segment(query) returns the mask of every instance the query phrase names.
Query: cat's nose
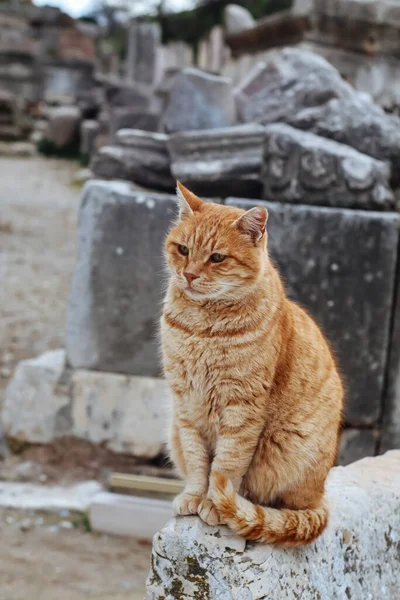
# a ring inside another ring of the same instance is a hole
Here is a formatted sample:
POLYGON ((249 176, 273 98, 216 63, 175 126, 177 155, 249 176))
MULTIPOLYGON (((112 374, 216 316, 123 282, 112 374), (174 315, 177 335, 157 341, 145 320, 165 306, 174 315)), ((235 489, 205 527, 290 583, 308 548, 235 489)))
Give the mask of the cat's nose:
POLYGON ((192 273, 186 272, 183 273, 183 274, 187 281, 188 281, 189 285, 193 282, 193 280, 197 279, 199 276, 192 273))

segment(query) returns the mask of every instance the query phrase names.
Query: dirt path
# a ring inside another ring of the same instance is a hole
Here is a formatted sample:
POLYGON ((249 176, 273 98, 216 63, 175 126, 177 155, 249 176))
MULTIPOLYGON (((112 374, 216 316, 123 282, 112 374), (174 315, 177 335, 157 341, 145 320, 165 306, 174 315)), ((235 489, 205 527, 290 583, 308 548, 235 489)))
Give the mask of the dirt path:
POLYGON ((0 404, 8 380, 19 360, 35 356, 44 351, 63 346, 66 306, 71 275, 75 260, 76 234, 76 222, 80 193, 78 188, 71 185, 71 179, 78 163, 38 158, 22 159, 0 158, 1 197, 0 202, 0 404))
MULTIPOLYGON (((0 543, 0 600, 88 600, 92 598, 99 600, 139 600, 144 598, 144 587, 149 564, 150 546, 143 545, 135 540, 95 534, 85 532, 80 529, 67 529, 48 524, 43 517, 12 512, 2 509, 0 513, 1 534, 0 543)), ((64 525, 69 521, 61 521, 64 525)))
MULTIPOLYGON (((64 330, 68 293, 76 253, 76 226, 80 189, 71 185, 72 176, 77 167, 76 163, 38 158, 30 159, 0 159, 1 194, 0 199, 0 407, 6 386, 18 361, 64 345, 64 330)), ((149 564, 150 549, 134 540, 96 535, 77 529, 51 528, 32 518, 28 527, 23 524, 26 514, 14 516, 3 510, 0 514, 0 600, 86 600, 90 599, 137 600, 144 597, 144 584, 149 564)), ((49 471, 48 476, 50 480, 57 475, 49 471)), ((93 469, 98 470, 97 457, 93 469)))

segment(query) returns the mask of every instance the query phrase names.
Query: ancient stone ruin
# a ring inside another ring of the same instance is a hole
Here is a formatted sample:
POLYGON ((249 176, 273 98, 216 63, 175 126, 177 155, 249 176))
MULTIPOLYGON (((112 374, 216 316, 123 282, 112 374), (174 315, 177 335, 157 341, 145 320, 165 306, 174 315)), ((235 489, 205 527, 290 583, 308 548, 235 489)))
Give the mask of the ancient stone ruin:
MULTIPOLYGON (((336 352, 348 392, 339 462, 343 464, 364 456, 377 454, 400 445, 399 336, 400 319, 398 285, 400 116, 378 95, 368 96, 354 78, 344 76, 336 61, 324 58, 324 39, 330 39, 330 51, 364 52, 364 67, 367 55, 394 60, 400 45, 382 35, 398 27, 394 12, 387 23, 389 3, 382 1, 363 22, 341 39, 337 33, 338 21, 345 18, 344 3, 357 22, 361 1, 348 0, 332 10, 317 2, 296 2, 292 10, 255 23, 242 7, 227 6, 224 27, 215 28, 200 46, 196 61, 190 48, 182 43, 163 45, 158 24, 133 21, 127 30, 128 50, 126 64, 111 65, 113 72, 95 67, 93 88, 78 87, 75 105, 57 104, 47 109, 46 137, 59 148, 79 134, 81 154, 90 159, 92 178, 83 189, 78 232, 79 256, 70 294, 65 350, 20 363, 8 390, 2 418, 8 437, 31 442, 44 442, 69 434, 147 459, 157 457, 163 449, 163 398, 167 392, 161 376, 156 337, 163 286, 162 240, 176 212, 174 194, 176 178, 207 199, 243 207, 265 204, 269 211, 270 251, 284 278, 290 296, 305 306, 321 325, 336 352), (374 48, 360 45, 368 30, 377 37, 374 48), (86 109, 91 98, 98 108, 92 113, 86 109)), ((0 103, 0 126, 15 127, 19 114, 6 93, 0 103)), ((66 23, 64 33, 64 60, 73 46, 87 65, 88 45, 67 43, 76 35, 66 23)), ((32 21, 47 30, 49 15, 32 21)), ((61 68, 53 63, 48 73, 61 68)))

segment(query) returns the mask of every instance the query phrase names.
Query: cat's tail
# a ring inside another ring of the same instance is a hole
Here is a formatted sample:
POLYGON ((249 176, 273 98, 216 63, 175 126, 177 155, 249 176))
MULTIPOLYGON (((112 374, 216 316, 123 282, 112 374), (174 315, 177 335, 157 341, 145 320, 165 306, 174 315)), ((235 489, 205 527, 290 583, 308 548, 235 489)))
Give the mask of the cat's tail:
POLYGON ((326 527, 329 515, 327 506, 324 499, 317 508, 300 510, 282 509, 276 509, 253 504, 239 495, 235 490, 233 484, 222 473, 213 473, 210 489, 211 493, 211 498, 224 524, 228 525, 231 530, 249 540, 265 543, 293 546, 301 545, 310 543, 318 537, 326 527))

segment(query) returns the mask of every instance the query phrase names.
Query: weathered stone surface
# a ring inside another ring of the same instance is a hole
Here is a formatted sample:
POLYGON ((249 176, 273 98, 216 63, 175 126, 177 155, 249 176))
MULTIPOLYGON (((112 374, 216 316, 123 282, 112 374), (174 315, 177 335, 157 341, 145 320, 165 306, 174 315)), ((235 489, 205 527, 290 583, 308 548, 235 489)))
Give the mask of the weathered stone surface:
POLYGON ((244 30, 249 29, 255 26, 256 22, 250 12, 245 8, 239 5, 235 4, 230 4, 225 7, 224 14, 224 24, 227 35, 235 34, 244 30))
POLYGON ((337 462, 341 465, 347 465, 368 456, 375 456, 378 437, 377 431, 369 429, 344 429, 341 435, 339 453, 337 462))
POLYGON ((94 174, 98 177, 114 179, 124 179, 135 182, 145 187, 172 191, 176 185, 172 177, 170 169, 170 160, 167 149, 167 135, 159 133, 148 132, 141 130, 123 129, 116 132, 116 140, 119 146, 108 146, 101 148, 92 160, 91 167, 94 174))
POLYGON ((176 215, 176 205, 174 196, 135 191, 127 182, 106 182, 93 180, 86 184, 83 191, 78 230, 79 246, 78 260, 73 277, 68 310, 66 343, 68 360, 72 367, 94 369, 130 374, 159 376, 160 372, 156 335, 161 307, 163 280, 162 244, 171 220, 176 215))
POLYGON ((128 43, 127 75, 128 79, 151 86, 155 83, 157 75, 157 48, 161 42, 161 31, 159 23, 149 23, 132 20, 129 28, 128 43))
POLYGON ((343 80, 337 70, 324 59, 316 54, 295 48, 286 48, 282 50, 272 50, 265 55, 265 62, 258 63, 243 81, 235 90, 240 120, 247 122, 259 122, 265 124, 279 121, 288 122, 302 109, 323 105, 332 98, 351 99, 355 96, 356 92, 350 85, 343 80))
POLYGON ((263 171, 264 197, 275 201, 376 210, 391 210, 395 205, 394 195, 389 184, 390 170, 387 164, 357 151, 350 147, 307 132, 301 131, 282 123, 267 125, 265 129, 264 164, 263 171))
POLYGON ((229 79, 191 68, 186 68, 177 76, 172 89, 169 102, 164 115, 163 121, 164 129, 169 133, 181 131, 217 128, 233 125, 236 120, 235 104, 230 81, 229 79))
POLYGON ((322 56, 336 68, 346 80, 352 84, 358 91, 369 94, 374 102, 389 112, 399 113, 400 103, 400 59, 391 56, 379 55, 369 56, 367 61, 364 54, 335 46, 327 46, 321 41, 301 43, 301 48, 313 51, 322 56))
POLYGON ((89 480, 74 485, 70 487, 56 486, 28 483, 18 483, 5 481, 0 482, 0 506, 21 510, 50 511, 69 510, 86 512, 96 498, 104 489, 100 483, 93 480, 89 480))
POLYGON ((382 420, 382 424, 383 428, 379 448, 381 452, 391 449, 400 448, 400 283, 399 270, 400 266, 398 263, 397 268, 396 288, 393 309, 393 317, 388 362, 388 377, 386 394, 384 401, 382 420))
POLYGON ((106 89, 105 94, 107 101, 110 106, 116 107, 121 106, 119 107, 127 106, 132 109, 144 109, 148 106, 149 98, 148 94, 137 86, 135 86, 128 84, 119 84, 110 86, 106 89))
POLYGON ((383 109, 375 105, 359 95, 351 99, 333 99, 321 106, 306 109, 288 116, 287 122, 297 128, 304 129, 349 145, 364 153, 381 160, 391 161, 392 167, 392 180, 397 186, 400 182, 400 118, 395 115, 386 114, 383 109))
POLYGON ((71 381, 73 436, 98 444, 103 444, 112 451, 149 459, 157 456, 161 453, 164 443, 165 418, 163 410, 166 403, 167 387, 165 382, 160 379, 122 375, 111 373, 78 370, 73 373, 71 381))
POLYGON ((135 129, 122 129, 117 132, 116 137, 117 141, 124 149, 125 155, 127 158, 127 170, 129 174, 129 178, 138 183, 147 187, 172 191, 175 187, 175 182, 172 177, 170 169, 170 159, 167 148, 167 144, 168 136, 161 133, 156 133, 135 129))
POLYGON ((74 140, 77 136, 79 131, 79 126, 81 115, 79 108, 72 106, 62 106, 49 109, 48 114, 48 127, 46 137, 52 143, 59 148, 74 140))
POLYGON ((276 600, 300 598, 304 600, 361 599, 395 600, 400 584, 399 556, 400 540, 400 514, 398 509, 400 498, 400 452, 393 451, 381 457, 368 458, 346 467, 333 468, 327 482, 327 495, 331 513, 327 529, 315 543, 299 549, 283 549, 268 545, 246 543, 243 538, 234 537, 226 527, 212 528, 204 524, 196 517, 175 518, 154 538, 151 570, 148 581, 147 600, 203 598, 234 600, 276 600))
POLYGON ((327 2, 323 0, 314 0, 313 18, 315 22, 315 31, 312 37, 323 40, 327 45, 347 48, 370 55, 379 54, 387 54, 400 55, 399 39, 400 27, 400 8, 397 0, 348 0, 336 2, 327 2))
POLYGON ((98 136, 100 132, 100 125, 98 121, 94 120, 85 120, 81 122, 80 133, 80 151, 81 155, 89 157, 96 151, 96 141, 98 136))
POLYGON ((64 436, 71 436, 104 446, 112 451, 147 459, 153 459, 160 454, 164 445, 165 409, 168 391, 165 382, 161 379, 116 374, 102 371, 72 370, 65 367, 65 351, 59 350, 44 354, 36 359, 20 362, 8 388, 1 416, 5 435, 20 442, 35 443, 48 443, 64 436))
POLYGON ((228 199, 227 203, 246 208, 259 204, 265 205, 270 213, 268 224, 270 252, 282 275, 290 297, 305 306, 316 319, 335 350, 346 387, 346 408, 344 416, 347 423, 353 426, 370 425, 378 421, 382 408, 382 398, 389 340, 400 220, 396 213, 382 213, 275 203, 228 199))
POLYGON ((168 147, 171 159, 171 168, 173 176, 198 193, 210 196, 217 195, 225 196, 231 194, 244 194, 248 197, 259 197, 261 189, 261 171, 264 135, 264 128, 256 124, 247 124, 227 128, 178 133, 170 136, 168 143, 168 147))
POLYGON ((4 434, 9 437, 22 441, 39 442, 50 442, 57 436, 58 420, 69 405, 69 399, 64 389, 58 389, 58 385, 63 374, 65 366, 65 354, 63 349, 43 354, 37 358, 23 361, 19 363, 7 389, 1 416, 4 434))
POLYGON ((130 179, 128 171, 128 167, 124 148, 116 146, 102 146, 91 159, 90 168, 96 177, 108 179, 130 179))
POLYGON ((120 107, 113 110, 110 117, 110 138, 114 140, 118 131, 122 129, 135 129, 156 132, 159 125, 160 117, 157 113, 146 110, 139 110, 126 107, 120 107))

